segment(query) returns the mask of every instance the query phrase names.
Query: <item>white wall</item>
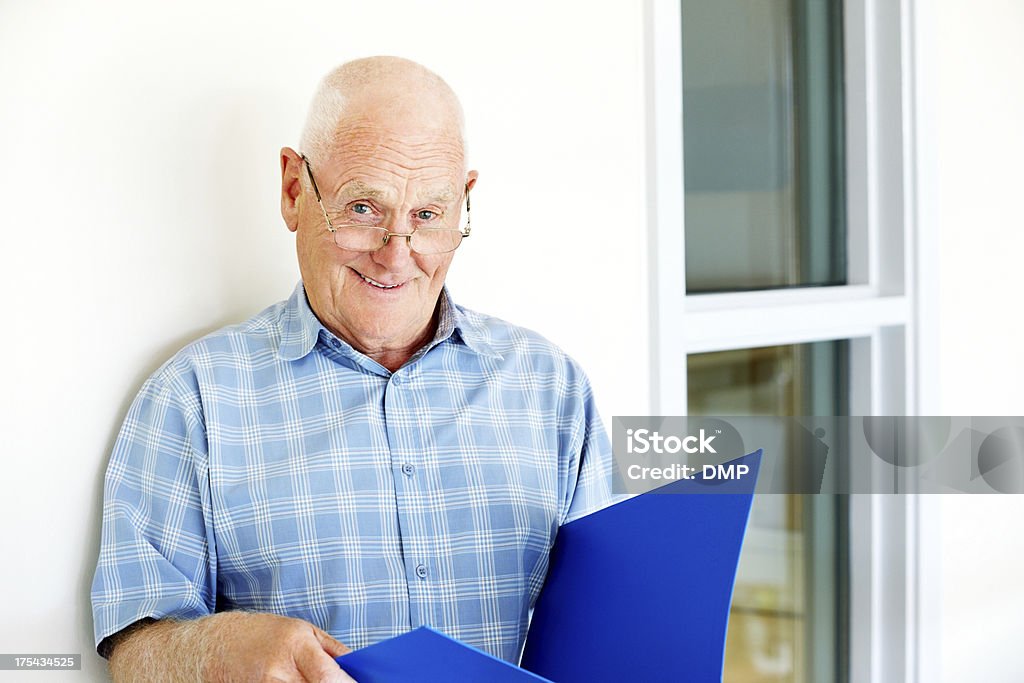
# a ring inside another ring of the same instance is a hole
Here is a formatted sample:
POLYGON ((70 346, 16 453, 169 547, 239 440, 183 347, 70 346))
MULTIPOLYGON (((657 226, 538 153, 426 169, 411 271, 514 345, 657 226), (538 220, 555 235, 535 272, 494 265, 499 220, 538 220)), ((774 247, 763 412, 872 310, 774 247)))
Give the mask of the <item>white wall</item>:
POLYGON ((97 551, 103 470, 119 423, 143 378, 186 341, 288 296, 297 278, 292 239, 278 213, 278 149, 296 143, 308 99, 321 73, 344 60, 374 54, 399 54, 422 62, 442 74, 462 96, 469 122, 470 161, 482 174, 473 198, 475 231, 458 255, 449 281, 459 301, 541 331, 567 349, 589 369, 603 414, 645 414, 649 406, 643 129, 642 4, 632 0, 602 1, 600 13, 587 1, 493 3, 460 1, 245 3, 209 0, 154 4, 130 1, 91 3, 55 0, 0 3, 0 285, 6 297, 0 352, 7 363, 0 406, 4 473, 0 481, 0 526, 4 560, 0 566, 0 652, 83 653, 83 673, 33 674, 33 680, 103 680, 103 665, 93 652, 88 592, 97 551))
MULTIPOLYGON (((932 413, 950 415, 1024 415, 1024 332, 1022 262, 1024 251, 1024 214, 1022 210, 1024 143, 1024 4, 1018 0, 917 0, 925 28, 922 59, 930 94, 923 103, 926 124, 919 141, 932 165, 924 170, 925 192, 928 239, 937 239, 938 279, 938 324, 930 341, 936 358, 937 392, 932 398, 932 413)), ((940 642, 924 656, 940 663, 944 683, 979 681, 1007 683, 1024 681, 1021 637, 1024 632, 1024 496, 945 496, 936 507, 939 541, 933 559, 940 563, 938 593, 925 598, 938 602, 941 616, 940 642)))
POLYGON ((1024 321, 1020 299, 1024 292, 1021 257, 1024 252, 1024 210, 1020 201, 1024 191, 1024 64, 1024 4, 1018 0, 941 0, 937 13, 939 37, 935 59, 939 85, 935 113, 938 138, 938 213, 941 237, 940 321, 941 388, 944 414, 1024 414, 1024 396, 1019 383, 1024 376, 1024 321))

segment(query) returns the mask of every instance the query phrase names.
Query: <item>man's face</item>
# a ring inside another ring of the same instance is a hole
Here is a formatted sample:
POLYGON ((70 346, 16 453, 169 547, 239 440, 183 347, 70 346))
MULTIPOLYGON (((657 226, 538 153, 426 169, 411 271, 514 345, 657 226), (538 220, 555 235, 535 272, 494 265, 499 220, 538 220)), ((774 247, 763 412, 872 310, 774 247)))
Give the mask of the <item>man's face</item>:
MULTIPOLYGON (((379 116, 349 118, 339 129, 330 158, 311 167, 324 204, 334 224, 382 225, 395 233, 411 233, 416 227, 436 226, 440 214, 445 227, 458 228, 465 184, 475 182, 475 173, 465 176, 461 138, 451 131, 425 129, 413 122, 379 116)), ((412 252, 405 237, 392 237, 379 251, 364 253, 339 248, 327 226, 308 181, 295 201, 298 260, 302 277, 313 308, 329 328, 366 353, 421 344, 431 328, 432 315, 454 253, 430 255, 412 252)), ((286 186, 292 160, 285 159, 286 186)))

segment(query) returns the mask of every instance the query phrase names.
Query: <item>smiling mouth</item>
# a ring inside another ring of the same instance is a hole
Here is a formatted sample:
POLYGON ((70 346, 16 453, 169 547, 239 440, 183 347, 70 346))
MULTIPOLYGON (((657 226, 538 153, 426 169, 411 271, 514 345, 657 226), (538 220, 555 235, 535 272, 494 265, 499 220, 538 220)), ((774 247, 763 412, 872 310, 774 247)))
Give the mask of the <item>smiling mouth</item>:
POLYGON ((391 284, 387 284, 379 282, 362 274, 357 271, 353 271, 366 283, 371 286, 381 290, 393 290, 401 287, 406 283, 391 284))

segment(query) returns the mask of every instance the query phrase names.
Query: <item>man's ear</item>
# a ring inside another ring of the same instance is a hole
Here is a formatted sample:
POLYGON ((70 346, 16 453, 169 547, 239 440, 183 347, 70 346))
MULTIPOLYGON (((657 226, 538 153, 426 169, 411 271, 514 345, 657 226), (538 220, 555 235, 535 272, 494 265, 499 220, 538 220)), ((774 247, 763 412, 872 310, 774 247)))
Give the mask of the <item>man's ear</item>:
POLYGON ((467 174, 467 179, 466 184, 467 190, 472 190, 476 183, 479 175, 477 170, 470 170, 467 174))
POLYGON ((298 227, 299 213, 298 206, 299 198, 302 193, 301 175, 303 171, 304 162, 296 151, 288 147, 283 147, 280 154, 281 173, 282 177, 281 186, 281 214, 288 229, 294 233, 298 227))

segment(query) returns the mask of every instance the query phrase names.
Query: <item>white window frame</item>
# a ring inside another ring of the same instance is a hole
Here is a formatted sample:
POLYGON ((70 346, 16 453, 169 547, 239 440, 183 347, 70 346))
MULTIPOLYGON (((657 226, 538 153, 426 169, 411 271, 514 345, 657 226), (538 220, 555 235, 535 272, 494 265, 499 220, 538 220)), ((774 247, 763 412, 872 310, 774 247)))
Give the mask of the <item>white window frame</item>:
MULTIPOLYGON (((916 205, 918 151, 915 147, 915 0, 844 0, 848 286, 691 295, 685 293, 683 119, 680 0, 646 0, 645 23, 647 186, 649 212, 648 257, 651 268, 651 402, 653 414, 686 415, 687 354, 700 352, 851 338, 851 415, 921 415, 921 391, 934 389, 918 369, 930 366, 918 341, 920 328, 931 329, 935 311, 918 305, 918 290, 935 279, 918 244, 916 205)), ((928 602, 917 598, 935 578, 918 554, 925 496, 851 495, 849 681, 876 683, 894 681, 921 682, 936 680, 935 664, 918 657, 923 641, 935 642, 922 613, 928 602)))

